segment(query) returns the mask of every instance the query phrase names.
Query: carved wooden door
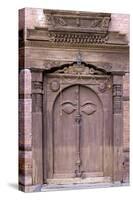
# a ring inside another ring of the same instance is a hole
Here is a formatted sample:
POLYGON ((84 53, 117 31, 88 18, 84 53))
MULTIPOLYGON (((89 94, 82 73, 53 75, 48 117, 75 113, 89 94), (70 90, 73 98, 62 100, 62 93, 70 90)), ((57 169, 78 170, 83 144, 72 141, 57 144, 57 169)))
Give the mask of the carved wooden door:
POLYGON ((111 126, 111 110, 112 109, 108 108, 109 104, 111 108, 110 96, 110 92, 103 94, 102 92, 103 103, 97 94, 93 91, 92 86, 93 88, 97 87, 93 85, 90 87, 86 84, 80 84, 81 80, 78 80, 77 84, 72 84, 66 85, 62 83, 62 87, 61 89, 60 81, 56 78, 49 77, 46 81, 47 83, 46 91, 47 95, 45 102, 47 104, 45 112, 46 116, 45 123, 45 131, 46 135, 45 142, 45 169, 44 167, 45 181, 48 183, 64 184, 67 183, 80 183, 103 182, 107 182, 111 180, 112 173, 111 154, 111 130, 107 130, 111 126), (104 107, 103 107, 104 101, 108 101, 104 107))

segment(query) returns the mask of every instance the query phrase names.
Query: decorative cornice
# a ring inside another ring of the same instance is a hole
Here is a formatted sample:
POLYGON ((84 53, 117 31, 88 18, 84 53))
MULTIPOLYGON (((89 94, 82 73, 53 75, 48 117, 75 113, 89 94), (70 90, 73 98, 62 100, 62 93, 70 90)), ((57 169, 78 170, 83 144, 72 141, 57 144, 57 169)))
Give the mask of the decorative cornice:
POLYGON ((70 11, 48 10, 44 10, 44 21, 43 25, 38 26, 33 29, 26 29, 25 39, 21 30, 20 33, 20 47, 26 46, 30 46, 51 47, 60 47, 65 48, 67 47, 72 48, 76 47, 99 48, 99 47, 104 48, 123 48, 128 47, 128 42, 125 35, 118 32, 109 32, 109 26, 111 19, 111 13, 103 13, 81 12, 70 11))
POLYGON ((116 48, 123 47, 127 47, 127 43, 125 35, 121 34, 120 34, 117 32, 100 33, 96 32, 90 33, 85 32, 81 33, 77 32, 66 32, 60 31, 56 32, 52 31, 49 31, 43 28, 36 27, 35 29, 28 29, 27 32, 27 41, 30 41, 38 42, 40 46, 57 46, 65 47, 69 46, 76 47, 82 46, 80 47, 89 47, 97 45, 98 46, 116 46, 116 48))

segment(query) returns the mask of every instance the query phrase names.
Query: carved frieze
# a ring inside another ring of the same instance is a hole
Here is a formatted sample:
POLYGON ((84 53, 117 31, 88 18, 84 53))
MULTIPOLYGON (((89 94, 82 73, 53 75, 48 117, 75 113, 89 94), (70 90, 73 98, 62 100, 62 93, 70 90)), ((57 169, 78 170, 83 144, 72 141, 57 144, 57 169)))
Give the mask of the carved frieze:
POLYGON ((80 32, 87 31, 85 30, 92 32, 96 31, 103 32, 107 32, 109 27, 109 25, 111 18, 111 14, 104 13, 100 13, 84 12, 85 13, 80 12, 76 12, 66 11, 68 12, 62 11, 57 10, 59 11, 53 10, 55 11, 49 10, 44 10, 45 19, 46 27, 47 27, 51 30, 56 30, 60 28, 60 30, 64 30, 71 29, 80 32))

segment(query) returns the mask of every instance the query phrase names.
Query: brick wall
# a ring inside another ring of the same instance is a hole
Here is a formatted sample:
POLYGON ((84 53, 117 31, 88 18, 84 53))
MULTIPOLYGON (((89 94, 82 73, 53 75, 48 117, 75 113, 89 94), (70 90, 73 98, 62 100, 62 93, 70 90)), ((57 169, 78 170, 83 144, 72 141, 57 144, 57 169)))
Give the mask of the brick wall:
POLYGON ((111 14, 111 21, 109 29, 111 31, 117 31, 123 34, 126 34, 128 39, 129 39, 129 15, 127 14, 111 14))

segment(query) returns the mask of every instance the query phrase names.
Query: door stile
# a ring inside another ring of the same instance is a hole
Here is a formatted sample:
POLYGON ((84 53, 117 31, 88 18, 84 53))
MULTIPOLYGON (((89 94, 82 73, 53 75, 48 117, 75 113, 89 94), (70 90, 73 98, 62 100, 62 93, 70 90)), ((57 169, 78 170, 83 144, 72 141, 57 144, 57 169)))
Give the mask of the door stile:
POLYGON ((81 120, 80 107, 80 86, 78 85, 76 90, 76 94, 77 108, 77 112, 75 117, 76 129, 77 137, 76 135, 77 152, 76 161, 75 165, 76 165, 75 175, 76 177, 80 177, 81 175, 80 168, 81 164, 80 151, 80 139, 81 129, 80 124, 81 120))
POLYGON ((47 171, 48 173, 47 168, 47 108, 46 110, 47 106, 47 79, 46 75, 44 75, 43 80, 43 137, 42 135, 43 145, 44 150, 43 153, 43 180, 45 184, 47 180, 47 171))

